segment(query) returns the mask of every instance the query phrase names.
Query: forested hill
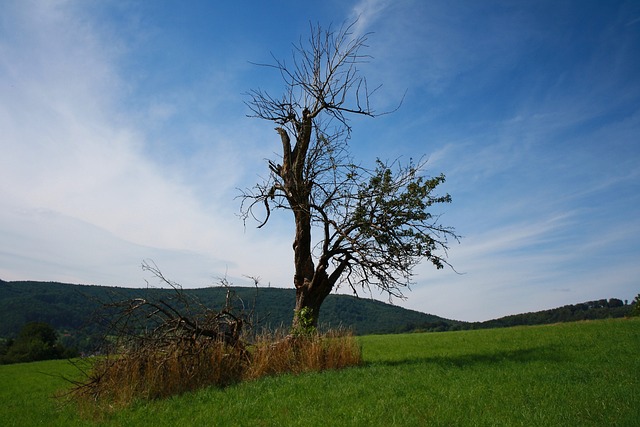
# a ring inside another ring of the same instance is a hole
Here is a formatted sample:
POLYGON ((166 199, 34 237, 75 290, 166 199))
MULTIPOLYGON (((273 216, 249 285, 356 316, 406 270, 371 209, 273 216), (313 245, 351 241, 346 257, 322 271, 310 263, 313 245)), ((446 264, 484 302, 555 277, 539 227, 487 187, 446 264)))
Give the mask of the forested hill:
MULTIPOLYGON (((67 284, 52 282, 7 282, 0 280, 0 339, 14 337, 26 323, 37 321, 48 323, 62 334, 65 345, 84 349, 104 332, 95 320, 95 311, 104 303, 126 300, 136 297, 154 299, 171 297, 173 290, 152 288, 140 289, 67 284)), ((346 295, 330 295, 322 306, 320 321, 321 328, 346 326, 359 335, 423 331, 439 331, 517 326, 627 316, 631 314, 633 306, 616 298, 593 301, 532 313, 520 314, 487 321, 470 323, 446 319, 369 299, 360 299, 346 295)), ((253 312, 254 323, 259 327, 289 327, 293 314, 295 295, 294 289, 233 287, 238 307, 244 307, 245 312, 253 312)), ((224 304, 227 288, 213 287, 197 289, 184 289, 185 294, 196 299, 209 308, 220 309, 224 304)))
MULTIPOLYGON (((67 284, 52 282, 0 282, 0 338, 15 336, 24 324, 34 321, 46 322, 70 337, 80 332, 98 334, 98 324, 93 324, 94 314, 101 304, 138 297, 149 298, 171 298, 175 290, 151 288, 139 289, 67 284)), ((322 306, 320 321, 321 327, 350 327, 356 334, 393 333, 417 330, 446 330, 461 323, 369 299, 361 299, 346 295, 330 295, 322 306)), ((231 287, 237 296, 236 304, 247 312, 253 312, 255 322, 259 325, 273 328, 291 325, 295 300, 294 289, 238 287, 231 287)), ((197 289, 183 289, 185 294, 196 299, 209 308, 218 309, 224 305, 227 288, 213 287, 197 289)))
POLYGON ((473 329, 509 327, 513 326, 546 324, 586 320, 590 320, 631 316, 633 309, 633 305, 629 305, 628 302, 615 298, 590 301, 576 304, 568 305, 552 309, 534 312, 512 315, 483 322, 466 323, 464 327, 473 329))

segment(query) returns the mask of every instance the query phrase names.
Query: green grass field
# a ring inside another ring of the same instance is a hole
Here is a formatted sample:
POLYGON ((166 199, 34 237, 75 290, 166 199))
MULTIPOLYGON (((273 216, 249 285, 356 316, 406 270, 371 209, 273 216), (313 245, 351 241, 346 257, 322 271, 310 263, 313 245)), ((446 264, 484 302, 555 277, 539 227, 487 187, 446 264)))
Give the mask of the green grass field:
POLYGON ((0 426, 140 425, 167 426, 278 426, 287 425, 322 426, 345 425, 363 426, 424 425, 449 426, 640 426, 640 318, 560 324, 547 326, 424 334, 366 336, 361 338, 366 365, 348 370, 268 378, 220 389, 212 388, 160 401, 138 403, 129 408, 104 415, 101 419, 80 418, 74 405, 63 405, 51 396, 66 386, 60 375, 72 376, 78 373, 65 361, 0 366, 0 426))

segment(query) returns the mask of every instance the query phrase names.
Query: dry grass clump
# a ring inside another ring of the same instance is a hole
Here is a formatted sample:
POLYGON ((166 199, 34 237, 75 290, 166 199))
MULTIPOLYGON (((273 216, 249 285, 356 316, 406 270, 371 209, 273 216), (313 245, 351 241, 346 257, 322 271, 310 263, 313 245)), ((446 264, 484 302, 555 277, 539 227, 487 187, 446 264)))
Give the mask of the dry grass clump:
POLYGON ((184 340, 172 342, 163 347, 143 347, 126 349, 122 353, 105 357, 96 361, 86 381, 76 387, 76 394, 84 399, 107 402, 117 406, 126 405, 137 399, 156 399, 193 390, 213 384, 223 386, 239 381, 242 377, 243 368, 246 363, 246 352, 240 348, 227 345, 221 341, 205 338, 188 341, 184 340))
POLYGON ((155 341, 153 346, 134 346, 123 350, 116 355, 107 356, 95 362, 86 380, 76 385, 74 394, 82 406, 97 404, 100 408, 126 406, 139 399, 158 399, 210 386, 222 387, 245 380, 252 380, 267 376, 288 373, 299 373, 357 366, 362 362, 361 349, 356 340, 350 333, 332 332, 323 335, 317 334, 299 336, 263 333, 246 349, 241 345, 230 346, 223 341, 202 337, 198 339, 167 342, 165 346, 160 346, 155 341))
POLYGON ((302 335, 266 334, 260 336, 251 348, 251 358, 244 375, 244 379, 254 379, 270 375, 275 375, 285 373, 298 373, 331 369, 339 369, 361 364, 362 360, 361 349, 352 334, 341 331, 337 332, 333 331, 323 335, 317 334, 302 335))

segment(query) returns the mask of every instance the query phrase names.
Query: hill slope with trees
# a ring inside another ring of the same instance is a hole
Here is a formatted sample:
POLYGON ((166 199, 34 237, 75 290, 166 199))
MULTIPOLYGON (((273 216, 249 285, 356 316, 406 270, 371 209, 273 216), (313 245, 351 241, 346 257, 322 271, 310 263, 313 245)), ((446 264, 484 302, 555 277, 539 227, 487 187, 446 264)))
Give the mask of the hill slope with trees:
POLYGON ((512 315, 483 322, 475 322, 466 325, 473 329, 480 329, 530 325, 547 324, 577 321, 624 317, 633 315, 633 306, 616 298, 611 298, 585 302, 576 304, 568 305, 552 309, 534 312, 512 315))
MULTIPOLYGON (((172 289, 145 288, 141 289, 28 281, 18 282, 0 282, 0 338, 8 338, 17 336, 22 327, 29 322, 44 322, 54 327, 62 336, 63 344, 86 351, 104 335, 104 323, 99 321, 103 315, 98 312, 104 304, 136 298, 170 299, 176 292, 172 289)), ((330 295, 321 310, 320 328, 345 327, 360 335, 406 332, 414 330, 445 330, 462 323, 369 299, 363 299, 345 295, 330 295)), ((295 289, 243 287, 211 287, 207 288, 181 290, 189 297, 212 309, 219 309, 224 306, 228 289, 235 293, 235 305, 238 310, 251 313, 255 329, 290 327, 294 307, 295 289)))
MULTIPOLYGON (((52 326, 60 335, 60 341, 66 347, 76 348, 83 352, 91 351, 105 334, 104 322, 99 321, 98 311, 104 304, 136 298, 169 298, 176 292, 171 289, 145 288, 127 288, 28 281, 8 282, 0 281, 0 344, 18 336, 25 324, 32 322, 44 322, 52 326)), ((321 309, 320 328, 348 327, 357 335, 398 333, 416 331, 425 332, 493 328, 631 316, 634 306, 615 298, 592 301, 536 312, 513 315, 482 322, 465 322, 448 319, 407 309, 378 301, 345 295, 332 294, 328 297, 321 309)), ((236 309, 252 314, 254 328, 288 328, 291 324, 295 295, 295 289, 243 287, 211 287, 206 288, 182 290, 189 297, 212 309, 221 309, 224 305, 228 289, 235 294, 236 309)))

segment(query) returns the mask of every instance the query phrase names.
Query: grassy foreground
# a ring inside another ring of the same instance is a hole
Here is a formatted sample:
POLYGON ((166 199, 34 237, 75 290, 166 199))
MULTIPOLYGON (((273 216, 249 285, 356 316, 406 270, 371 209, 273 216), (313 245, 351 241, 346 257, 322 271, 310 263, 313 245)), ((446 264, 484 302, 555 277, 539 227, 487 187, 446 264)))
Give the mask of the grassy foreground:
POLYGON ((422 425, 463 426, 467 425, 584 426, 640 426, 640 318, 562 324, 547 326, 424 334, 370 336, 360 337, 366 363, 364 367, 294 376, 286 375, 258 380, 219 389, 211 388, 164 400, 140 403, 93 420, 79 417, 76 408, 51 398, 55 392, 65 387, 65 381, 55 375, 78 375, 66 361, 56 361, 0 366, 0 426, 48 425, 53 426, 92 425, 216 426, 347 425, 365 426, 422 425))

